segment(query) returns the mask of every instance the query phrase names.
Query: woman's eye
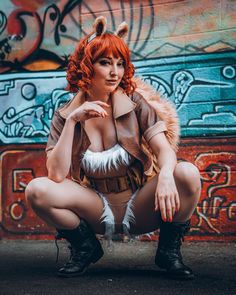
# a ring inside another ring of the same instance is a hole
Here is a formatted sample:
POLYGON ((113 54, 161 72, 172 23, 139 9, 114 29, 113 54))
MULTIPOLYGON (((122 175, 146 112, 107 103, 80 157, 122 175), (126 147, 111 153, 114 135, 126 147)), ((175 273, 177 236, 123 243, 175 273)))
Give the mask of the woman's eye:
POLYGON ((116 64, 120 67, 124 67, 124 62, 122 62, 120 63, 116 64))
POLYGON ((109 61, 105 60, 101 60, 99 63, 102 65, 108 65, 109 63, 109 61))

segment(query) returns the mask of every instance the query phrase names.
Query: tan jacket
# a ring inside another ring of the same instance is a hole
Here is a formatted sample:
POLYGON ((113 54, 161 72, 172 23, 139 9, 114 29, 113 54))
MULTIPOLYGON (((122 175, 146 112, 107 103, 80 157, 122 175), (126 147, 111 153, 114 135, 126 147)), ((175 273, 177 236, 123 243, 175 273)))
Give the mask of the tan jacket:
MULTIPOLYGON (((167 113, 161 107, 167 102, 161 102, 159 97, 156 93, 156 99, 153 98, 153 90, 148 86, 139 81, 138 86, 139 93, 136 90, 130 97, 126 95, 122 88, 118 88, 111 96, 115 126, 117 134, 118 143, 134 157, 142 163, 144 175, 149 177, 153 171, 153 155, 147 145, 151 138, 160 132, 165 132, 170 143, 176 150, 178 141, 178 128, 176 112, 172 106, 168 102, 167 113), (149 99, 160 105, 161 111, 159 115, 156 107, 151 106, 143 96, 139 92, 143 94, 147 88, 147 97, 149 94, 149 99), (175 117, 176 122, 173 125, 173 118, 168 121, 170 114, 175 117)), ((52 121, 46 149, 46 153, 55 146, 61 134, 66 118, 73 110, 81 105, 85 101, 83 92, 79 93, 70 101, 55 111, 52 121)), ((81 183, 84 177, 83 171, 80 166, 82 155, 90 145, 90 141, 83 127, 83 124, 77 123, 75 127, 72 151, 71 170, 71 178, 75 181, 81 183)))

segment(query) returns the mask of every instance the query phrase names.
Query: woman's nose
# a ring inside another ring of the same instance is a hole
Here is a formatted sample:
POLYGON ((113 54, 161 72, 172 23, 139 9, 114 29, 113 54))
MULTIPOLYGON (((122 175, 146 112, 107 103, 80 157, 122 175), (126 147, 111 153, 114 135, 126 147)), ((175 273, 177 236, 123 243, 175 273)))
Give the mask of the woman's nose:
POLYGON ((118 70, 116 65, 113 65, 111 69, 110 75, 111 74, 113 76, 117 76, 118 74, 118 70))

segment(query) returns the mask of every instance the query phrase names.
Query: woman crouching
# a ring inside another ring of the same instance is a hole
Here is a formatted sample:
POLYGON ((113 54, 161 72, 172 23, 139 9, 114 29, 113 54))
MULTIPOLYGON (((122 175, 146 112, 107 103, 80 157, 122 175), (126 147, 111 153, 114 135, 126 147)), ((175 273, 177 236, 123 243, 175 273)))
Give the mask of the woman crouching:
POLYGON ((26 196, 35 213, 50 225, 56 228, 59 237, 64 238, 70 243, 71 258, 58 272, 58 276, 69 277, 81 275, 91 263, 98 261, 103 255, 103 250, 95 234, 102 234, 111 239, 113 233, 143 234, 160 228, 159 241, 155 259, 156 264, 167 271, 168 276, 181 279, 190 279, 194 277, 192 270, 183 263, 180 251, 182 237, 190 229, 190 220, 199 199, 201 186, 199 171, 193 164, 186 162, 177 163, 176 154, 178 139, 178 122, 175 111, 170 103, 161 101, 158 94, 140 80, 134 81, 134 68, 130 59, 130 52, 123 39, 127 31, 127 25, 122 23, 115 34, 106 30, 106 19, 102 17, 95 20, 93 32, 81 40, 70 59, 67 72, 68 89, 76 95, 68 102, 56 110, 53 117, 46 149, 48 176, 34 179, 26 187, 26 196), (148 102, 148 98, 156 103, 155 107, 148 102), (154 158, 159 168, 155 169, 154 158))

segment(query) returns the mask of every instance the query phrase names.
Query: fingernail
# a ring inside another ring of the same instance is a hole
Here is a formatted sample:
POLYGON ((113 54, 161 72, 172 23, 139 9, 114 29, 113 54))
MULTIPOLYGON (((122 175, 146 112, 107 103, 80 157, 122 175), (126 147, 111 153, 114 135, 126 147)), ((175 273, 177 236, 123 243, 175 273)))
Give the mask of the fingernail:
POLYGON ((166 218, 162 218, 164 222, 166 222, 166 218))

